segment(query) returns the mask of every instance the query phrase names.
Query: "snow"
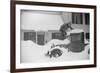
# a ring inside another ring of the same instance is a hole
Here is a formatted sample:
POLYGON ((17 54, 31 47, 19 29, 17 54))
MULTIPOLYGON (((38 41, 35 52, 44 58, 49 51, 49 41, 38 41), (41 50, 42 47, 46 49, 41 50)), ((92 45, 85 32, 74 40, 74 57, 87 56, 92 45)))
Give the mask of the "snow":
POLYGON ((85 31, 82 29, 72 29, 74 30, 66 31, 67 35, 70 35, 72 33, 80 33, 85 31))
POLYGON ((51 49, 52 44, 56 44, 54 45, 61 44, 68 44, 71 42, 67 39, 63 40, 54 39, 48 42, 48 43, 43 46, 37 44, 29 40, 27 41, 21 41, 21 63, 29 63, 34 62, 34 63, 49 62, 55 62, 70 61, 81 60, 85 60, 89 59, 88 48, 89 50, 89 45, 86 46, 84 51, 83 51, 79 53, 75 53, 70 51, 69 53, 68 49, 66 49, 62 47, 62 48, 58 46, 56 47, 63 51, 63 53, 60 57, 54 58, 55 57, 51 58, 50 58, 44 55, 51 49))
POLYGON ((44 46, 47 46, 53 44, 57 45, 58 44, 69 44, 71 42, 67 39, 62 40, 54 39, 50 41, 44 46))

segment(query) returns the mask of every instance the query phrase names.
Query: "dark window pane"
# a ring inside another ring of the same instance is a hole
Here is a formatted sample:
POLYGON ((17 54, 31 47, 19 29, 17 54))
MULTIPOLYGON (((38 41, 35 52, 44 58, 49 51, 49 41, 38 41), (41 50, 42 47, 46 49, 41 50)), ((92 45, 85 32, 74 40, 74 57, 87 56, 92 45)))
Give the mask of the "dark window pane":
POLYGON ((86 39, 89 39, 90 37, 90 35, 89 37, 90 33, 86 33, 86 39))
POLYGON ((88 25, 90 24, 90 14, 89 13, 85 13, 85 24, 89 24, 88 25))

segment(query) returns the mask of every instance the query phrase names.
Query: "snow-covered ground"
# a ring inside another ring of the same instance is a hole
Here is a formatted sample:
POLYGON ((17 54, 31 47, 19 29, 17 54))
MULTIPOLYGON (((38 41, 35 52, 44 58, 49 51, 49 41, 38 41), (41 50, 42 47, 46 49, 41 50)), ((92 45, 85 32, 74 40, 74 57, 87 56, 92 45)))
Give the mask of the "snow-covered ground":
POLYGON ((43 46, 37 44, 32 42, 33 41, 27 40, 29 41, 21 41, 21 63, 30 63, 35 62, 33 63, 37 62, 35 63, 48 62, 57 62, 70 61, 81 60, 85 60, 89 59, 88 48, 89 50, 89 45, 86 46, 84 51, 78 53, 74 53, 70 51, 70 52, 67 51, 69 50, 62 47, 61 49, 59 46, 59 50, 60 48, 63 52, 63 53, 60 57, 54 58, 56 57, 50 58, 44 55, 50 50, 52 44, 68 44, 71 42, 67 39, 63 40, 52 39, 54 40, 49 41, 48 43, 43 46))

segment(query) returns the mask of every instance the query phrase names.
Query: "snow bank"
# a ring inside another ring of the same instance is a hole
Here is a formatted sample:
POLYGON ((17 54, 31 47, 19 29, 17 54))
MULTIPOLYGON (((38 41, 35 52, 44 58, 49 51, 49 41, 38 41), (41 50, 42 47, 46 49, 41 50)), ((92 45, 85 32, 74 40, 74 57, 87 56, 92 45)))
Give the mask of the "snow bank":
POLYGON ((56 45, 59 44, 69 44, 71 42, 67 39, 61 40, 55 39, 53 39, 46 44, 44 45, 47 46, 54 44, 56 45))
POLYGON ((42 47, 36 44, 31 41, 22 41, 21 44, 21 62, 34 62, 38 60, 43 56, 43 51, 42 53, 43 49, 42 51, 43 48, 40 48, 42 47))
POLYGON ((89 47, 86 47, 88 48, 83 51, 79 53, 68 52, 68 49, 57 47, 63 51, 63 52, 62 56, 61 56, 57 58, 50 58, 44 55, 51 49, 52 44, 56 44, 54 45, 61 44, 68 44, 71 42, 67 39, 63 40, 52 39, 54 40, 52 40, 43 46, 41 46, 31 41, 21 41, 21 63, 27 63, 34 62, 32 63, 37 62, 41 62, 39 63, 44 62, 55 62, 66 61, 71 60, 69 61, 73 60, 71 61, 78 60, 82 60, 90 58, 89 57, 88 52, 87 52, 89 47))

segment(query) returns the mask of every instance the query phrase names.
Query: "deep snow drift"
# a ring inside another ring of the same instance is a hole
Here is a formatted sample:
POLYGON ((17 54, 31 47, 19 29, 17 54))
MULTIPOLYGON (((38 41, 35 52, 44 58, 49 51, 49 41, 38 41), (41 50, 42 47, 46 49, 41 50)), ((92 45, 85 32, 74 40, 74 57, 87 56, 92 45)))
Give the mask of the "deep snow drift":
POLYGON ((60 48, 61 47, 57 46, 59 49, 63 51, 63 53, 60 57, 54 58, 55 57, 51 58, 50 58, 44 55, 48 52, 48 49, 49 51, 52 45, 53 44, 57 45, 58 44, 68 44, 71 42, 67 39, 63 40, 54 39, 50 41, 48 43, 43 46, 37 44, 29 40, 30 41, 21 41, 21 57, 20 55, 21 59, 21 63, 31 63, 31 62, 35 63, 38 62, 36 63, 47 62, 57 62, 68 61, 83 60, 88 60, 89 59, 88 48, 89 50, 89 45, 86 46, 84 51, 78 53, 74 53, 70 51, 69 53, 67 48, 66 50, 64 47, 60 48))

